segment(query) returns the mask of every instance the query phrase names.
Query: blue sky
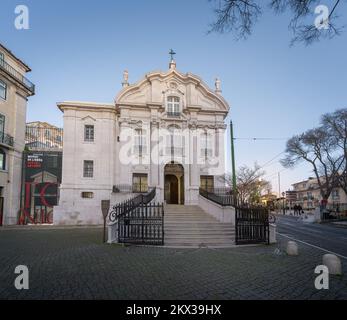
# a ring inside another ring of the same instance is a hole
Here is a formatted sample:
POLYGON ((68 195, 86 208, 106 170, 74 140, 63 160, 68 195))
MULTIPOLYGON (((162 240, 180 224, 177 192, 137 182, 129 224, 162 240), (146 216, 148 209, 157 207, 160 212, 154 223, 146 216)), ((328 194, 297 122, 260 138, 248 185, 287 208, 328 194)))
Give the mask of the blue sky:
MULTIPOLYGON (((112 102, 116 94, 120 90, 123 70, 128 68, 130 82, 136 82, 146 73, 153 70, 167 70, 169 59, 168 51, 172 47, 176 52, 177 69, 182 72, 190 72, 198 75, 213 88, 215 76, 220 77, 224 96, 231 106, 230 115, 234 123, 235 137, 242 138, 262 137, 280 139, 263 141, 235 140, 237 167, 244 164, 251 165, 256 161, 261 165, 267 162, 284 150, 286 138, 317 125, 321 114, 346 106, 347 96, 346 86, 347 82, 347 30, 342 36, 306 47, 302 43, 290 48, 291 34, 288 30, 289 15, 272 15, 269 11, 261 17, 251 37, 244 41, 235 41, 232 35, 207 34, 208 26, 213 20, 212 3, 206 0, 105 0, 93 1, 71 0, 48 1, 40 0, 24 1, 2 0, 0 15, 0 41, 28 64, 34 70, 27 76, 36 84, 37 94, 29 100, 27 116, 28 121, 41 120, 62 126, 62 115, 56 107, 56 102, 66 100, 78 100, 104 102, 112 102), (14 25, 14 7, 19 4, 27 4, 30 14, 30 30, 15 30, 14 25)), ((310 167, 302 165, 293 170, 281 171, 281 190, 287 189, 292 183, 311 175, 310 167)), ((277 160, 264 168, 274 189, 278 191, 277 172, 283 170, 277 160)), ((346 2, 342 2, 339 12, 346 11, 346 2)), ((331 2, 322 0, 323 5, 331 2)))

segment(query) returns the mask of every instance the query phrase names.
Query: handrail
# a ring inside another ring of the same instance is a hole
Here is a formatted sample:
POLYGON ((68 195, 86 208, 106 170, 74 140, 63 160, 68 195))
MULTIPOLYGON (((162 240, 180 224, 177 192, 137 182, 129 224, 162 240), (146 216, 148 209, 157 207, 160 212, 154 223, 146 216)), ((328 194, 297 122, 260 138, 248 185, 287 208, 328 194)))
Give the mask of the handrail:
POLYGON ((4 133, 5 132, 0 131, 0 143, 13 147, 14 145, 14 138, 8 134, 4 133))
POLYGON ((154 186, 148 193, 144 194, 140 194, 130 199, 116 205, 112 207, 112 209, 109 214, 109 225, 115 224, 119 218, 119 217, 123 216, 129 212, 141 206, 141 205, 145 205, 152 201, 154 198, 156 193, 156 189, 154 186))
POLYGON ((0 68, 4 70, 17 80, 21 82, 32 94, 35 94, 35 85, 19 72, 5 61, 4 59, 0 59, 0 68))
POLYGON ((225 188, 200 188, 199 190, 199 194, 205 198, 214 202, 219 205, 224 206, 235 206, 237 203, 237 199, 233 194, 231 189, 225 188))

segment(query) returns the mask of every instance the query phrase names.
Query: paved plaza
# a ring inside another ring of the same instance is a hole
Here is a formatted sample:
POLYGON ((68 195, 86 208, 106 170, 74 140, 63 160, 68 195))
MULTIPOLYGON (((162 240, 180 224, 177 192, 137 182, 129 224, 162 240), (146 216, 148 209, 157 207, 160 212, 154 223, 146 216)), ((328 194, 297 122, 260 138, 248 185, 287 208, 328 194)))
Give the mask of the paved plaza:
POLYGON ((102 228, 39 229, 16 228, 14 229, 0 229, 0 299, 7 299, 347 299, 347 261, 342 259, 345 276, 330 276, 330 290, 316 290, 314 286, 314 268, 321 263, 323 251, 299 243, 300 256, 290 257, 283 252, 287 239, 280 237, 278 244, 269 246, 253 246, 224 249, 173 249, 157 247, 142 247, 101 244, 102 228), (17 265, 27 265, 30 273, 30 290, 16 290, 14 286, 15 275, 14 270, 17 265))

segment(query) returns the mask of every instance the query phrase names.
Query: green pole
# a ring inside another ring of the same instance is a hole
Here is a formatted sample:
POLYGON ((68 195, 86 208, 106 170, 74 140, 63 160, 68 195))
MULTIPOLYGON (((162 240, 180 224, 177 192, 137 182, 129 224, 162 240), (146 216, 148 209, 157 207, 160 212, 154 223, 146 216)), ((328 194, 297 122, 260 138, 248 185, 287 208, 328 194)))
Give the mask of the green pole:
POLYGON ((235 160, 234 142, 233 128, 233 124, 231 120, 230 123, 230 127, 231 145, 231 152, 232 170, 232 177, 233 193, 236 194, 237 190, 236 177, 235 160))

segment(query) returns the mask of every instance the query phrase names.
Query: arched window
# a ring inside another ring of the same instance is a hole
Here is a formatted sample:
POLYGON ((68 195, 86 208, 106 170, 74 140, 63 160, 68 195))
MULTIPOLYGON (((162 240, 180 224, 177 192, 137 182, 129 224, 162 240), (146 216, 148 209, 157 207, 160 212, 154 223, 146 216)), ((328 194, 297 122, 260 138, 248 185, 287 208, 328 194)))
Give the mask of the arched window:
POLYGON ((5 170, 6 168, 6 155, 5 150, 4 152, 1 148, 0 150, 0 170, 5 170))
POLYGON ((175 96, 169 96, 167 99, 167 112, 168 116, 179 116, 180 114, 180 98, 175 96))

